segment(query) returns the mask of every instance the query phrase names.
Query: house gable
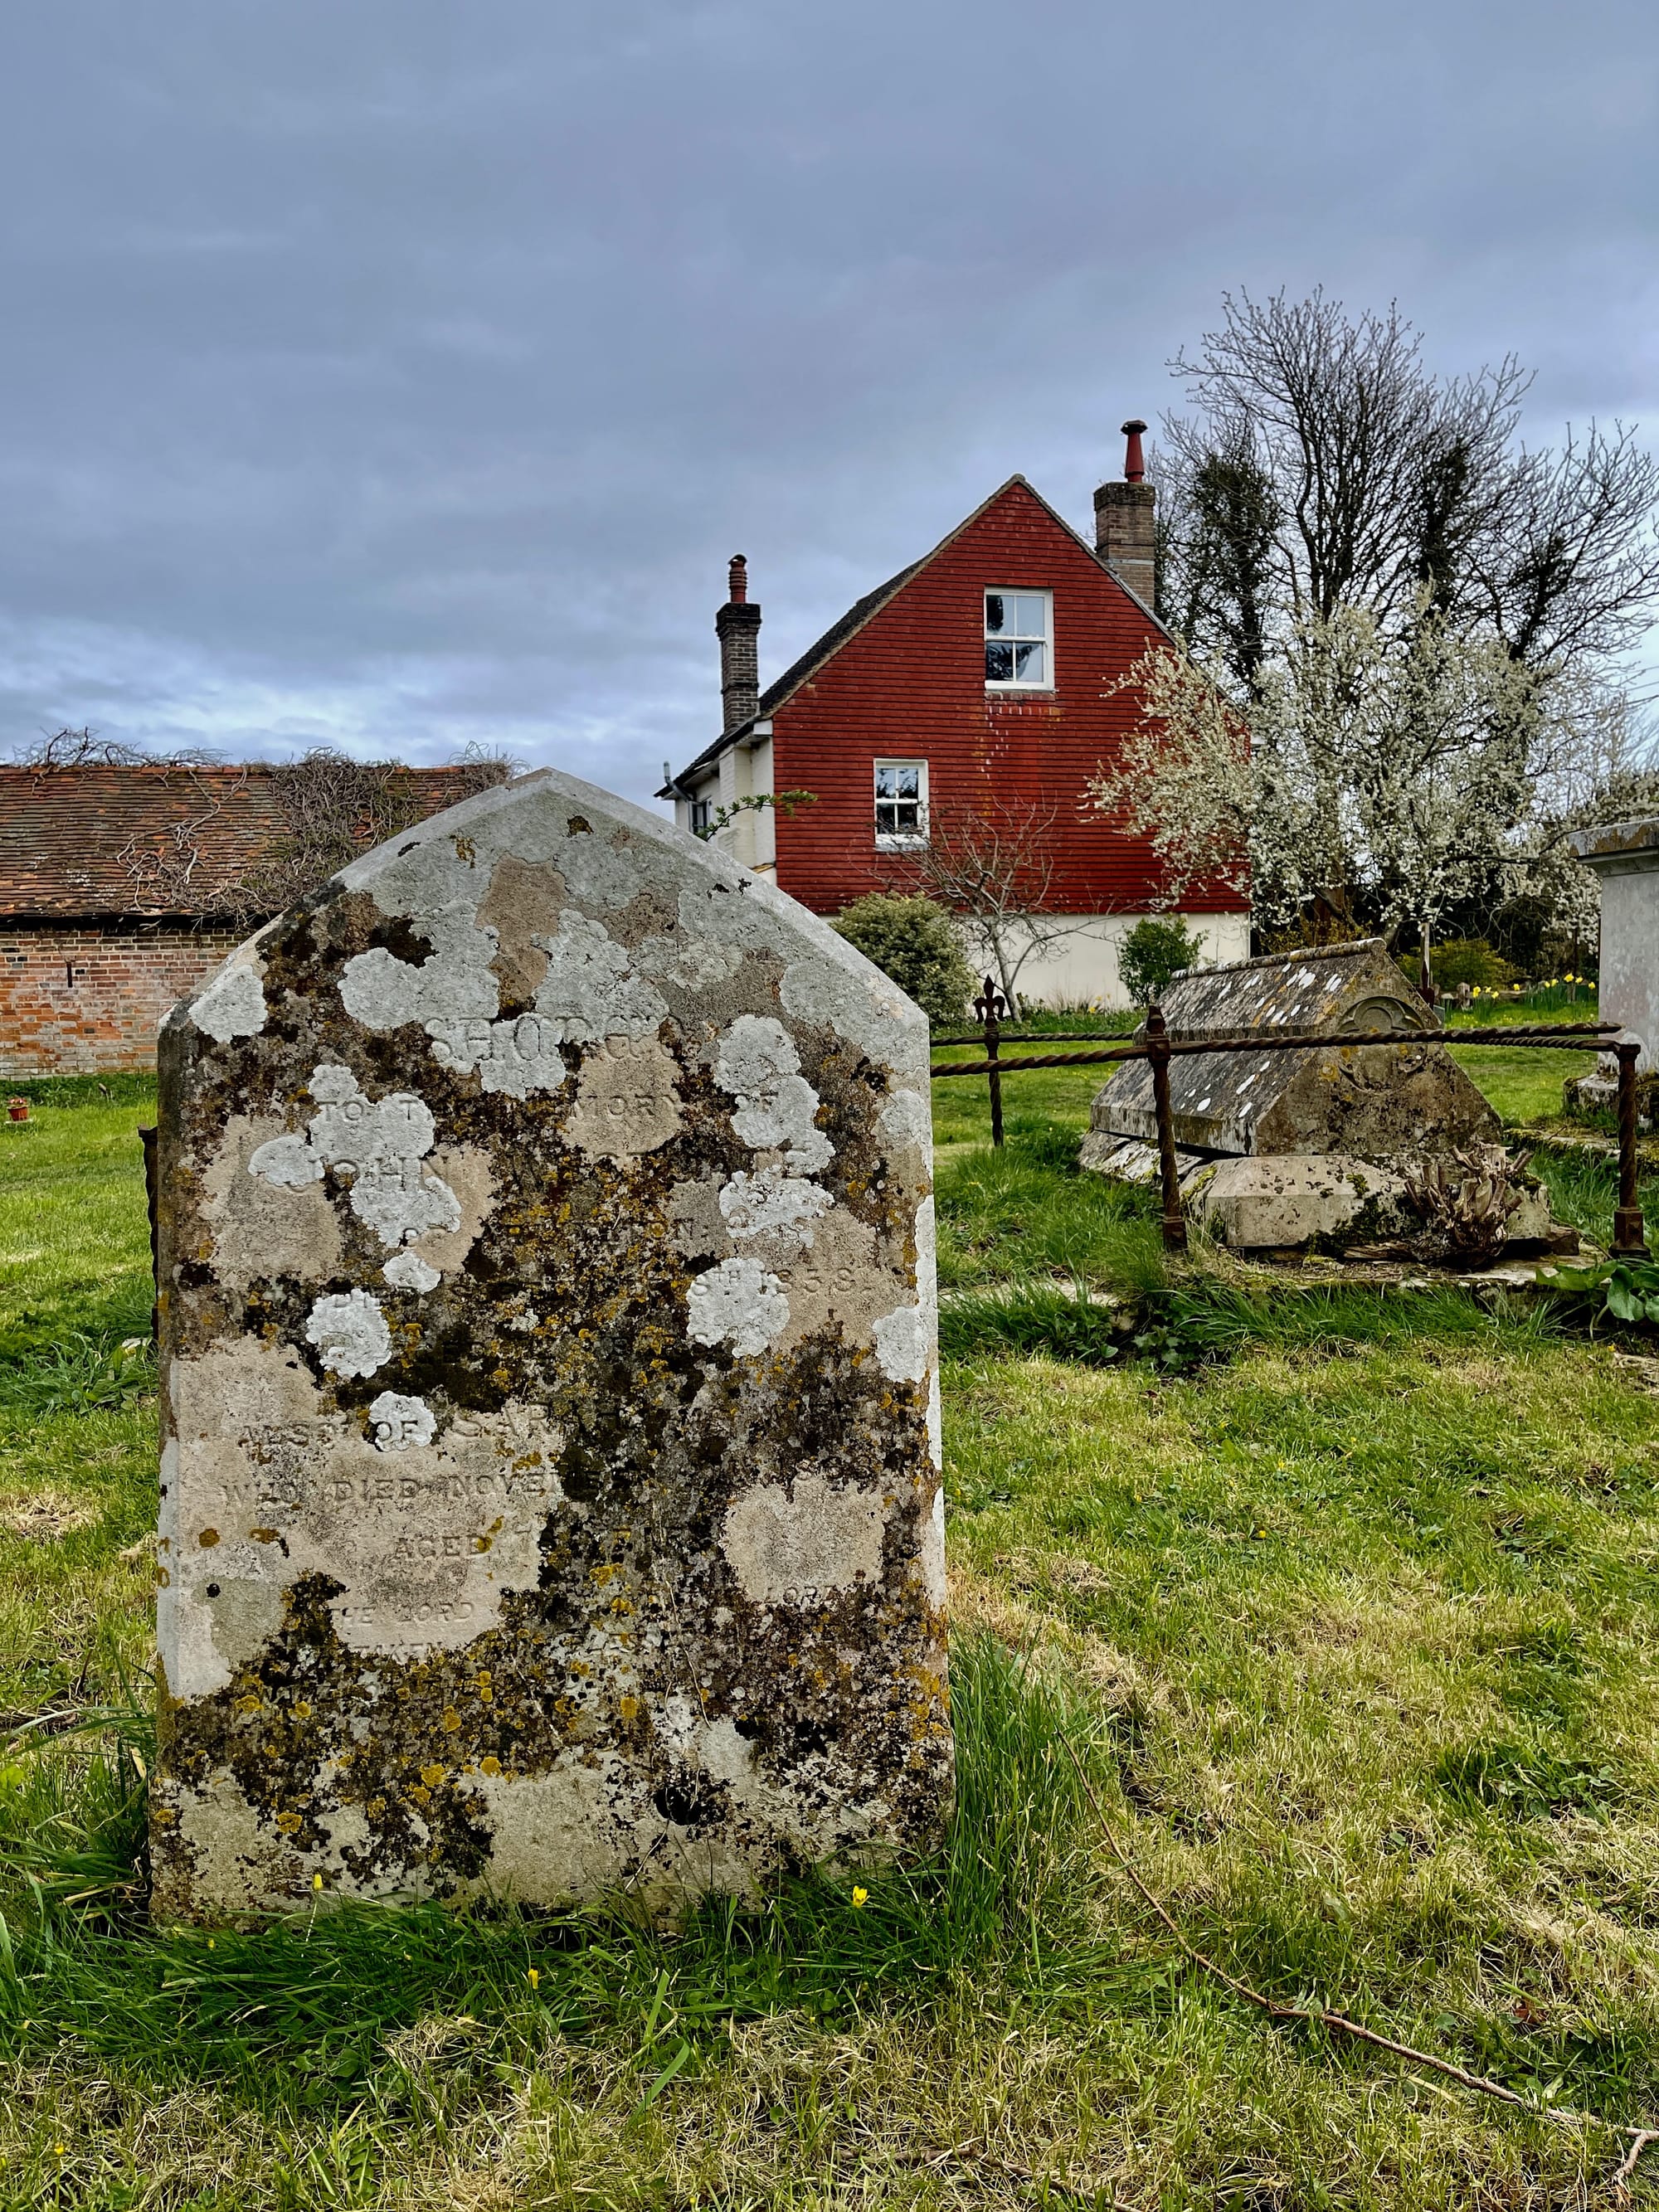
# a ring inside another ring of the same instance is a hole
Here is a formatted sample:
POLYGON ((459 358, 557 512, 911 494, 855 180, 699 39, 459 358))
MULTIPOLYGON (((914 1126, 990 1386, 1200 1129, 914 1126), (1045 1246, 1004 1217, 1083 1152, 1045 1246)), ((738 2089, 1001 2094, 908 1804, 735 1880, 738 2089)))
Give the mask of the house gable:
POLYGON ((769 721, 916 577, 951 550, 987 516, 1013 495, 1022 492, 1098 571, 1107 584, 1145 617, 1158 635, 1170 636, 1150 608, 1109 568, 1103 558, 1019 473, 1008 479, 927 554, 859 599, 761 694, 754 718, 718 736, 656 795, 665 799, 706 779, 726 748, 747 742, 756 724, 769 721))
POLYGON ((900 576, 823 652, 775 685, 770 710, 771 787, 813 790, 817 802, 774 825, 778 882, 817 910, 829 913, 886 881, 891 864, 877 848, 872 793, 877 762, 923 762, 933 809, 1036 808, 1053 814, 1060 852, 1047 904, 1080 915, 1139 912, 1156 902, 1159 872, 1149 847, 1086 805, 1085 785, 1139 720, 1139 701, 1121 685, 1135 662, 1168 634, 1092 550, 1022 477, 1003 486, 922 561, 900 576), (1052 661, 1048 684, 1011 691, 987 688, 983 595, 998 588, 1051 594, 1052 661))

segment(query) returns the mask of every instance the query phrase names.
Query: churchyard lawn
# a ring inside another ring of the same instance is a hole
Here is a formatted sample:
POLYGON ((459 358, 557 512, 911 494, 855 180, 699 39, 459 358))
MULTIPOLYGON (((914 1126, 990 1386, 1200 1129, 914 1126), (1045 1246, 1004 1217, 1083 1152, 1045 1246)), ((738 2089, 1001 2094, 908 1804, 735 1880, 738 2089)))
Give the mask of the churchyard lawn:
MULTIPOLYGON (((74 1085, 0 1139, 0 2206, 195 2212, 349 2206, 630 2208, 1064 2206, 1480 2208, 1608 2203, 1628 2125, 1659 2115, 1659 1401, 1612 1344, 1555 1333, 1538 1313, 1486 1316, 1465 1299, 1341 1297, 1261 1309, 1166 1282, 1149 1206, 1066 1170, 1097 1078, 1084 1069, 1011 1082, 1008 1151, 986 1151, 981 1085, 937 1087, 959 1814, 942 1864, 788 1888, 755 1915, 720 1907, 665 1942, 617 1911, 581 1917, 432 1906, 325 1913, 240 1932, 153 1929, 143 1911, 142 1804, 152 1638, 155 1406, 148 1355, 149 1258, 132 1085, 108 1103, 74 1085), (998 1302, 1062 1277, 1147 1302, 1140 1357, 1052 1325, 1024 1351, 995 1324, 998 1302), (1183 1943, 1275 2000, 1333 2011, 1583 2120, 1544 2118, 1316 2025, 1273 2021, 1193 1961, 1183 1943), (1123 1869, 1110 1838, 1181 1931, 1179 1942, 1123 1869)), ((1581 1167, 1567 1197, 1589 1226, 1606 1180, 1581 1167)), ((1630 2202, 1653 2201, 1659 2147, 1636 2170, 1630 2202)))

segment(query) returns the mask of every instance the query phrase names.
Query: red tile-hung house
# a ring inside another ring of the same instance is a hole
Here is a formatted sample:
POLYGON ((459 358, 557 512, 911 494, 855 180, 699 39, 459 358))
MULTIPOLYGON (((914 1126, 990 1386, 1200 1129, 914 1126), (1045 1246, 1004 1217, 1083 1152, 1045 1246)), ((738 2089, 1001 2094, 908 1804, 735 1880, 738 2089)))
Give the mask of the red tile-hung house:
MULTIPOLYGON (((1036 1000, 1122 1004, 1115 945, 1134 921, 1158 907, 1161 872, 1147 842, 1085 805, 1085 786, 1141 719, 1139 697, 1121 682, 1148 647, 1168 641, 1152 609, 1154 593, 1153 490, 1142 478, 1139 423, 1129 424, 1125 478, 1096 492, 1097 544, 1091 548, 1020 476, 1011 478, 933 550, 859 602, 763 693, 758 684, 759 607, 748 599, 745 562, 732 561, 728 601, 716 617, 722 664, 722 734, 663 789, 682 828, 702 829, 742 798, 796 789, 817 794, 791 817, 769 808, 736 812, 717 833, 735 855, 821 915, 892 882, 894 860, 927 838, 929 811, 1024 808, 1051 819, 1055 863, 1044 904, 1074 926, 1030 958, 1021 976, 1022 994, 1036 1000)), ((1248 899, 1218 884, 1186 910, 1212 963, 1249 952, 1248 899)))
MULTIPOLYGON (((275 769, 269 766, 156 765, 0 768, 0 1079, 59 1073, 100 1073, 152 1068, 159 1023, 177 999, 195 987, 265 915, 250 910, 240 884, 294 835, 275 769)), ((399 769, 410 817, 439 811, 477 787, 477 769, 399 769)))

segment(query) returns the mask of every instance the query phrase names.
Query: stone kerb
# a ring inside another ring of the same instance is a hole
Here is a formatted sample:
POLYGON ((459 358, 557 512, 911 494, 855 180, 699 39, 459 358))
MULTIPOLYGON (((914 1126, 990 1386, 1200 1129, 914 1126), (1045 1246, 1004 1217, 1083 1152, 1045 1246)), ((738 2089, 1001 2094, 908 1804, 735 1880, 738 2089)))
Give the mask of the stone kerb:
POLYGON ((720 854, 590 786, 545 771, 470 800, 372 853, 239 950, 165 1024, 161 1049, 161 1738, 152 1802, 156 1913, 211 1920, 343 1894, 492 1893, 549 1904, 627 1886, 664 1910, 708 1887, 749 1895, 777 1868, 930 1849, 950 1803, 927 1024, 918 1010, 826 926, 720 854))

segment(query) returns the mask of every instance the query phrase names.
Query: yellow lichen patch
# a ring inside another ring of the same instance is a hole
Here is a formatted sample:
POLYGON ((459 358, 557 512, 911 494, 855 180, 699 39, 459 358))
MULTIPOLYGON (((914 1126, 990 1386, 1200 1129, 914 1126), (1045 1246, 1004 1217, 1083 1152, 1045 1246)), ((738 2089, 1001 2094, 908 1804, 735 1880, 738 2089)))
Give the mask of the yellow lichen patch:
POLYGON ((497 1775, 502 1771, 500 1760, 494 1754, 487 1754, 478 1761, 479 1771, 483 1774, 491 1776, 497 1775))
POLYGON ((447 1770, 441 1764, 432 1763, 422 1767, 421 1771, 421 1779, 423 1785, 429 1790, 438 1787, 444 1779, 447 1770))
POLYGON ((276 1826, 285 1833, 294 1833, 302 1826, 301 1816, 291 1812, 284 1812, 276 1816, 276 1826))
POLYGON ((453 1705, 446 1709, 441 1717, 441 1725, 445 1731, 452 1734, 459 1731, 462 1725, 460 1716, 453 1705))
POLYGON ((217 1546, 221 1540, 219 1533, 216 1529, 210 1528, 201 1530, 198 1539, 198 1545, 203 1548, 211 1548, 217 1546))

